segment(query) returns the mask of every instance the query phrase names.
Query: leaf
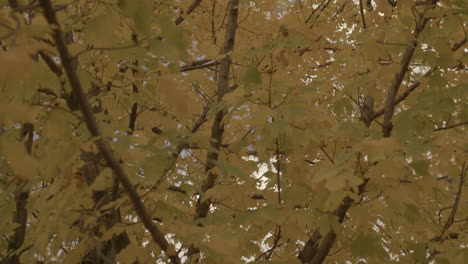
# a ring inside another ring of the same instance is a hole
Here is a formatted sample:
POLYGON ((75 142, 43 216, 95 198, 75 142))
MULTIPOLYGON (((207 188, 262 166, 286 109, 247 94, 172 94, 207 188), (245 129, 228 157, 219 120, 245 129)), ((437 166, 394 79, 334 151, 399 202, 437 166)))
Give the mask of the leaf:
POLYGON ((383 160, 394 155, 401 147, 399 143, 396 139, 392 138, 387 138, 375 139, 368 137, 360 144, 359 144, 356 150, 365 153, 369 156, 368 158, 370 162, 375 162, 383 160))
POLYGON ((88 22, 84 31, 84 40, 88 43, 93 44, 97 46, 110 47, 115 47, 118 38, 116 25, 120 25, 120 19, 118 15, 110 9, 105 9, 99 14, 88 22))
POLYGON ((410 241, 406 241, 407 246, 410 251, 411 249, 412 256, 418 261, 422 261, 423 263, 426 259, 426 245, 422 243, 416 243, 412 241, 408 240, 410 241))
POLYGON ((39 165, 36 159, 32 157, 26 151, 25 147, 22 143, 16 142, 7 142, 3 141, 1 146, 2 148, 2 153, 4 153, 9 163, 16 175, 18 177, 22 179, 30 179, 36 177, 38 173, 38 169, 39 165))
POLYGON ((98 85, 99 83, 89 72, 83 69, 79 69, 78 71, 77 69, 77 74, 81 81, 83 85, 83 89, 87 92, 88 92, 90 88, 94 85, 98 85))
POLYGON ((337 115, 341 115, 347 113, 351 113, 353 108, 352 104, 351 104, 349 99, 345 98, 343 98, 338 100, 337 100, 333 106, 333 112, 337 115))
POLYGON ((268 261, 257 261, 251 262, 249 263, 258 264, 280 264, 284 262, 278 261, 270 260, 268 261))
POLYGON ((351 245, 351 252, 354 256, 361 257, 366 257, 373 256, 377 257, 381 260, 385 259, 386 255, 387 255, 385 251, 381 245, 382 241, 377 236, 370 234, 361 234, 351 245))
POLYGON ((0 82, 2 91, 2 95, 0 99, 0 103, 22 103, 26 100, 30 99, 33 95, 35 90, 31 89, 35 84, 35 80, 38 76, 37 71, 39 64, 34 61, 28 54, 27 50, 20 48, 9 50, 9 52, 0 52, 0 68, 2 69, 0 72, 0 82))
POLYGON ((257 85, 261 84, 262 80, 261 79, 261 74, 257 69, 257 67, 255 63, 250 63, 246 71, 242 78, 242 81, 245 83, 246 87, 250 87, 251 88, 255 87, 255 85, 257 85))
POLYGON ((187 107, 188 105, 186 100, 183 99, 187 96, 182 89, 176 82, 167 78, 162 78, 158 80, 157 86, 155 89, 155 94, 159 97, 165 99, 165 103, 171 106, 175 110, 177 114, 182 115, 187 114, 189 110, 187 107))
POLYGON ((133 20, 135 24, 137 32, 146 36, 150 33, 151 26, 150 21, 151 23, 152 9, 150 0, 119 0, 119 6, 123 14, 133 20))
POLYGON ((322 216, 319 221, 319 225, 320 233, 323 235, 327 234, 330 230, 336 231, 337 233, 341 225, 339 222, 337 217, 333 215, 324 215, 326 216, 322 216))
POLYGON ((406 203, 405 202, 405 206, 403 209, 403 215, 408 222, 411 223, 417 223, 421 216, 419 210, 419 208, 414 205, 406 203))
MULTIPOLYGON (((235 10, 230 11, 229 3, 238 1, 160 0, 77 1, 53 0, 59 25, 49 26, 40 9, 28 8, 44 1, 0 1, 0 59, 0 235, 0 254, 4 254, 14 230, 18 191, 28 191, 26 237, 20 248, 22 263, 65 263, 111 261, 118 263, 165 263, 170 261, 135 215, 145 207, 164 238, 178 250, 184 263, 188 247, 200 248, 199 261, 209 263, 241 263, 272 253, 270 262, 299 263, 298 254, 309 230, 319 229, 324 236, 333 229, 337 240, 323 262, 410 263, 428 263, 426 253, 437 249, 436 262, 467 263, 466 250, 456 246, 465 243, 465 222, 454 223, 447 234, 456 232, 460 237, 442 242, 429 241, 439 231, 421 209, 425 209, 437 219, 437 211, 452 204, 466 149, 466 126, 434 131, 441 126, 447 127, 468 121, 466 97, 466 43, 456 51, 451 50, 465 39, 466 0, 445 1, 435 8, 416 5, 410 0, 396 1, 396 8, 384 0, 375 0, 365 14, 369 27, 363 30, 357 1, 240 1, 235 32, 234 27, 235 10), (129 199, 115 179, 107 160, 99 157, 95 138, 91 137, 80 111, 70 111, 70 85, 58 47, 52 35, 54 28, 63 30, 74 68, 104 139, 109 142, 110 152, 122 166, 138 196, 129 199), (390 137, 382 137, 383 113, 367 128, 360 118, 359 104, 366 95, 375 98, 375 111, 382 111, 395 75, 407 66, 406 56, 411 54, 408 71, 402 79, 397 97, 410 94, 395 106, 390 137), (217 92, 221 79, 219 60, 230 56, 228 87, 242 86, 218 99, 217 92), (23 121, 34 123, 33 155, 26 153, 18 134, 23 121), (223 140, 212 168, 207 164, 213 136, 223 140), (342 226, 334 215, 350 197, 353 201, 342 226), (207 216, 193 220, 197 207, 204 201, 211 202, 207 216), (223 131, 213 128, 213 119, 222 110, 223 131), (267 252, 273 245, 280 226, 281 238, 275 251, 267 252), (414 53, 404 51, 413 40, 419 44, 414 53), (276 151, 281 153, 280 174, 276 173, 276 151), (369 181, 361 194, 357 187, 368 177, 369 181), (207 178, 208 171, 219 175, 213 183, 207 178), (129 241, 121 241, 116 235, 125 231, 129 241), (144 202, 143 207, 133 208, 131 200, 144 202), (426 23, 416 23, 422 13, 429 19, 426 23), (120 242, 129 243, 115 257, 120 242), (434 66, 438 69, 424 78, 424 73, 434 66), (184 22, 176 26, 174 18, 184 17, 184 22), (50 56, 48 65, 39 51, 50 56), (232 51, 219 54, 233 43, 232 51), (83 259, 92 255, 101 259, 83 259), (133 134, 126 133, 131 125, 133 134)), ((466 204, 461 202, 454 220, 465 219, 466 204)), ((448 215, 448 210, 442 212, 442 224, 448 215)))
POLYGON ((415 169, 417 175, 426 176, 430 175, 429 174, 428 170, 429 168, 427 161, 423 160, 415 160, 411 162, 410 165, 413 169, 415 169))
POLYGON ((0 123, 7 124, 12 124, 19 122, 23 123, 26 122, 30 122, 34 121, 35 116, 35 112, 30 105, 26 104, 14 104, 16 103, 2 104, 0 102, 0 123))
POLYGON ((185 35, 181 28, 176 26, 168 15, 160 15, 156 20, 156 22, 159 26, 161 30, 161 38, 152 39, 150 42, 150 46, 152 50, 156 52, 156 54, 160 54, 166 57, 166 56, 170 55, 180 59, 185 60, 187 55, 187 44, 185 40, 185 35))
POLYGON ((216 160, 216 165, 221 171, 223 176, 227 178, 232 176, 236 177, 240 179, 244 179, 247 177, 245 173, 241 168, 234 166, 228 162, 222 161, 223 160, 218 160, 217 162, 216 160))

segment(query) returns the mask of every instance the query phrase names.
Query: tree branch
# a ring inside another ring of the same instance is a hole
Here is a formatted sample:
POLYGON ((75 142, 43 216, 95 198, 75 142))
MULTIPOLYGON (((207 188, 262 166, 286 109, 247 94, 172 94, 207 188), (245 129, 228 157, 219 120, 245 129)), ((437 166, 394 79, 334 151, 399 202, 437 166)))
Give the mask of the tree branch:
POLYGON ((459 123, 456 124, 443 127, 441 127, 433 130, 436 131, 440 131, 449 129, 454 128, 460 126, 467 125, 468 123, 468 121, 463 122, 459 123))
MULTIPOLYGON (((343 12, 347 4, 351 2, 351 0, 345 0, 345 2, 344 2, 333 16, 331 20, 332 22, 336 20, 335 19, 339 16, 338 15, 343 12)), ((365 21, 364 22, 365 24, 365 21)))
POLYGON ((38 0, 43 10, 43 14, 49 24, 53 29, 52 34, 57 46, 57 49, 61 58, 63 66, 73 92, 77 95, 77 99, 82 113, 89 131, 96 140, 96 144, 99 150, 120 181, 131 201, 136 213, 141 220, 144 226, 150 233, 153 239, 166 254, 172 263, 180 264, 181 262, 173 246, 168 243, 164 235, 153 222, 144 205, 140 197, 119 162, 114 156, 108 143, 103 136, 96 121, 79 79, 72 64, 72 57, 65 43, 64 36, 59 23, 54 9, 50 0, 38 0))
MULTIPOLYGON (((194 0, 190 6, 188 8, 186 12, 186 15, 190 15, 193 11, 203 0, 194 0)), ((180 16, 176 18, 175 23, 177 25, 178 25, 184 21, 185 19, 181 14, 180 16)))
MULTIPOLYGON (((385 99, 384 108, 383 133, 383 137, 389 137, 391 133, 393 126, 391 121, 394 113, 394 109, 396 102, 396 96, 401 85, 401 83, 408 70, 409 64, 412 58, 417 46, 417 40, 419 35, 423 30, 429 19, 424 17, 424 14, 420 14, 415 27, 412 34, 413 38, 405 50, 402 59, 400 63, 401 67, 399 72, 395 74, 394 78, 390 87, 387 91, 387 94, 385 99)), ((433 5, 439 0, 431 0, 426 4, 429 6, 433 5)))
MULTIPOLYGON (((304 23, 308 23, 309 21, 318 10, 321 9, 322 12, 326 7, 327 7, 330 2, 330 0, 324 0, 317 8, 312 11, 312 12, 305 21, 304 23)), ((318 17, 319 16, 315 17, 318 18, 318 17)))
POLYGON ((205 68, 212 66, 217 65, 220 63, 216 61, 210 61, 209 59, 207 63, 199 64, 192 63, 192 64, 182 66, 180 70, 182 72, 192 71, 193 70, 205 68))
MULTIPOLYGON (((398 105, 400 103, 408 97, 410 93, 414 91, 421 83, 419 80, 410 85, 406 91, 395 99, 394 104, 394 106, 398 105)), ((432 74, 432 73, 438 69, 438 67, 436 66, 434 67, 426 72, 426 73, 421 77, 426 78, 432 74)), ((384 114, 385 109, 383 108, 378 111, 375 112, 373 118, 374 119, 384 114)))
MULTIPOLYGON (((304 263, 314 263, 318 264, 322 263, 325 258, 329 253, 336 237, 336 234, 334 230, 331 230, 326 234, 324 239, 319 243, 323 236, 320 232, 320 228, 316 228, 313 234, 306 243, 306 244, 297 257, 304 263)), ((338 207, 338 208, 334 210, 332 214, 338 217, 339 223, 342 223, 347 212, 353 203, 353 199, 349 196, 346 196, 338 207)), ((367 122, 365 115, 370 114, 367 112, 373 112, 373 104, 366 104, 366 106, 361 112, 361 116, 360 120, 368 127, 370 126, 370 122, 367 122)), ((358 186, 358 190, 357 195, 360 196, 364 193, 366 187, 370 179, 368 178, 364 178, 362 183, 358 186)), ((320 147, 324 153, 326 153, 321 145, 320 147)), ((327 155, 332 163, 334 161, 327 155)), ((372 98, 369 95, 368 98, 372 98)))
MULTIPOLYGON (((218 79, 217 96, 217 101, 221 102, 224 96, 229 90, 229 77, 231 61, 229 53, 233 51, 237 26, 239 0, 230 0, 229 5, 229 14, 227 23, 224 44, 220 54, 225 56, 220 61, 220 66, 218 79)), ((225 109, 217 110, 211 131, 210 142, 212 149, 207 154, 207 160, 205 170, 208 175, 201 187, 202 191, 205 192, 213 187, 216 179, 218 175, 211 170, 215 167, 215 163, 218 159, 218 152, 220 149, 224 132, 224 127, 223 120, 225 113, 225 109)), ((209 210, 210 203, 209 199, 202 201, 202 197, 200 197, 197 202, 194 219, 206 217, 209 210)))
POLYGON ((466 36, 465 38, 460 41, 461 42, 456 43, 452 46, 451 50, 454 52, 458 50, 460 48, 466 43, 467 39, 466 36))
POLYGON ((54 72, 59 78, 62 74, 62 71, 60 67, 58 66, 57 65, 51 57, 43 52, 44 51, 38 51, 39 54, 52 72, 54 72))
MULTIPOLYGON (((310 237, 302 251, 301 250, 298 258, 304 263, 321 264, 324 260, 333 245, 334 241, 336 237, 336 232, 333 230, 331 230, 323 237, 318 228, 316 228, 312 236, 310 237)), ((342 223, 347 212, 353 203, 353 199, 347 195, 343 201, 338 208, 333 211, 332 215, 338 217, 339 223, 342 223)), ((369 178, 365 178, 363 183, 358 186, 358 191, 357 195, 360 196, 364 191, 366 186, 369 181, 369 178)))
POLYGON ((364 0, 359 0, 359 5, 361 17, 363 25, 363 28, 366 29, 367 29, 367 27, 365 19, 363 4, 362 1, 364 0))
MULTIPOLYGON (((409 64, 417 46, 417 38, 424 28, 428 20, 427 18, 424 18, 422 13, 413 32, 413 39, 410 44, 406 49, 402 58, 400 71, 395 74, 393 81, 387 93, 383 115, 384 113, 383 136, 385 137, 389 137, 393 126, 391 122, 394 113, 394 109, 396 102, 396 96, 402 81, 408 70, 409 64)), ((336 234, 334 230, 330 230, 320 242, 319 241, 322 237, 317 227, 312 237, 307 242, 304 248, 300 253, 298 257, 302 262, 307 263, 318 264, 322 263, 328 254, 336 238, 336 234)), ((347 196, 340 205, 332 214, 339 218, 339 222, 342 223, 344 216, 352 204, 353 200, 351 197, 347 196)), ((358 195, 360 195, 364 190, 370 178, 365 178, 363 183, 359 187, 358 195)), ((427 4, 431 5, 435 4, 438 0, 432 0, 427 4)), ((370 125, 369 121, 367 125, 366 126, 370 125)), ((360 119, 364 121, 363 117, 360 119)))
MULTIPOLYGON (((448 238, 449 239, 456 239, 459 235, 455 233, 450 233, 445 236, 445 234, 451 226, 455 221, 455 216, 459 206, 462 189, 464 183, 467 170, 466 162, 465 161, 462 165, 460 176, 460 179, 457 192, 454 201, 453 205, 449 207, 451 210, 449 215, 444 225, 444 227, 441 231, 440 235, 437 236, 431 239, 431 241, 440 241, 440 242, 448 238)), ((436 251, 432 251, 430 257, 434 257, 437 253, 436 251)))
POLYGON ((284 244, 285 243, 279 243, 279 241, 281 238, 281 227, 280 225, 276 225, 275 229, 273 246, 269 249, 264 252, 256 258, 255 257, 255 261, 259 261, 263 256, 266 261, 270 260, 273 253, 277 248, 284 244))

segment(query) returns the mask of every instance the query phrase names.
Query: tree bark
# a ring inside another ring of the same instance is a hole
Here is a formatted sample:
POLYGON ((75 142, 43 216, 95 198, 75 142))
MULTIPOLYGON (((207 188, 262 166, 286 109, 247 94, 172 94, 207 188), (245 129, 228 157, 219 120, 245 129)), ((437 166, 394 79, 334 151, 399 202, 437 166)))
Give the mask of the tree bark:
MULTIPOLYGON (((220 61, 217 90, 217 103, 222 102, 224 95, 230 91, 229 80, 229 75, 231 63, 230 53, 234 50, 234 46, 237 27, 239 0, 231 0, 229 3, 229 15, 226 27, 225 40, 221 52, 224 57, 220 61)), ((222 139, 224 132, 224 128, 223 119, 226 111, 224 108, 217 111, 212 127, 210 139, 211 148, 207 154, 205 171, 208 175, 201 187, 202 191, 205 192, 214 187, 215 181, 218 176, 215 172, 212 171, 218 158, 218 153, 222 144, 222 139)), ((197 202, 194 219, 202 218, 207 216, 211 202, 208 198, 203 201, 201 196, 197 202)))

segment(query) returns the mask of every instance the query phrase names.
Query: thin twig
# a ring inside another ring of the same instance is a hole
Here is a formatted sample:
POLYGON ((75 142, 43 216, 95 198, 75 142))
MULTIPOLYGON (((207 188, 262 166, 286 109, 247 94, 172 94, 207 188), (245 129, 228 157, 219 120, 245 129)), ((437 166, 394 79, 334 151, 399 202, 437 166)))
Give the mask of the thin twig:
POLYGON ((361 17, 363 25, 363 28, 366 29, 367 29, 367 27, 365 19, 363 4, 362 1, 364 0, 359 0, 359 4, 361 17))
POLYGON ((334 161, 324 148, 320 145, 319 146, 319 147, 326 156, 331 163, 334 164, 334 161))
POLYGON ((440 131, 449 129, 454 128, 460 126, 467 125, 468 123, 468 121, 463 122, 459 123, 456 124, 443 127, 441 127, 433 130, 436 131, 440 131))

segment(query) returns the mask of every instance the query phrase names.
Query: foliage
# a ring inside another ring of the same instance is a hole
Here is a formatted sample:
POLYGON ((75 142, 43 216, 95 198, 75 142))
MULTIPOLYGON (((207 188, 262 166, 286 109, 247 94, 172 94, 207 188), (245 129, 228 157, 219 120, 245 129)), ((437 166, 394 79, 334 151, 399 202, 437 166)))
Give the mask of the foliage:
POLYGON ((281 263, 434 263, 467 263, 468 224, 466 127, 468 123, 466 34, 468 7, 463 0, 376 0, 368 1, 334 0, 179 0, 34 1, 0 0, 0 235, 0 263, 239 263, 246 261, 281 263))

